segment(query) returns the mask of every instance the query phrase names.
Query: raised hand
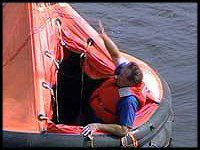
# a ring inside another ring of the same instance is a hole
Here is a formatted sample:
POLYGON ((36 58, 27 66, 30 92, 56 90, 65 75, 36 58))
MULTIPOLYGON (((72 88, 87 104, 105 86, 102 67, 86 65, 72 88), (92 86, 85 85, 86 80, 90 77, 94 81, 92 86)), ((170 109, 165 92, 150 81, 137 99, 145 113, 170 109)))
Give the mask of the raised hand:
POLYGON ((104 34, 105 32, 104 33, 104 28, 101 18, 99 21, 99 34, 104 34))

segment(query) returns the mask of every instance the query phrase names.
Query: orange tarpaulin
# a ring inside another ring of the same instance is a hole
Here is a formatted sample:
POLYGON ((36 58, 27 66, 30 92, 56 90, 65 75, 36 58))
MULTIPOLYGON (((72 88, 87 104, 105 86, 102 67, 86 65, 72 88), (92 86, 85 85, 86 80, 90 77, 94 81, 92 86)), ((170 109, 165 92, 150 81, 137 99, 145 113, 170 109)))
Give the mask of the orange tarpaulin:
POLYGON ((36 117, 38 108, 35 101, 36 98, 34 86, 34 76, 33 63, 32 46, 30 22, 30 5, 27 3, 6 3, 3 7, 3 129, 6 130, 39 131, 39 126, 38 121, 36 117))
POLYGON ((90 76, 95 79, 104 77, 112 74, 114 66, 109 55, 95 30, 90 27, 88 23, 84 20, 67 4, 61 4, 45 5, 42 3, 5 3, 3 6, 3 129, 6 130, 27 131, 36 132, 40 130, 46 130, 46 121, 39 121, 37 116, 41 114, 51 119, 52 115, 50 90, 43 87, 43 83, 47 83, 51 87, 56 83, 56 63, 62 62, 63 54, 61 42, 64 42, 66 49, 77 53, 81 53, 85 52, 86 56, 84 64, 84 71, 90 76), (90 36, 94 41, 101 41, 97 43, 94 42, 92 46, 88 46, 87 41, 90 36), (61 22, 60 29, 56 22, 58 18, 61 22))
POLYGON ((3 130, 11 130, 33 132, 37 132, 41 130, 46 130, 46 121, 38 121, 38 115, 42 115, 51 119, 52 112, 51 105, 51 99, 50 90, 44 87, 42 83, 47 83, 51 87, 56 81, 56 69, 55 60, 62 60, 62 48, 59 43, 57 28, 51 20, 53 17, 45 11, 40 10, 41 7, 35 3, 5 3, 3 7, 3 130), (46 51, 52 58, 46 55, 46 51))

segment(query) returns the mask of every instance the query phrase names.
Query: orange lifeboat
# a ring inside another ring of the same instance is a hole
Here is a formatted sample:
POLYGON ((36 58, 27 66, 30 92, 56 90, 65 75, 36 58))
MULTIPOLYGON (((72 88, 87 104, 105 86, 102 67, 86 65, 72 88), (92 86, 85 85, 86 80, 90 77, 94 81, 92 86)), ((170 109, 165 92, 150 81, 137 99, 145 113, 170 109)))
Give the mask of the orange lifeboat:
MULTIPOLYGON (((98 131, 94 133, 92 142, 88 139, 80 134, 81 128, 90 119, 88 114, 88 117, 81 120, 80 113, 89 113, 88 110, 87 101, 92 91, 104 81, 108 77, 113 75, 114 67, 110 56, 97 32, 67 3, 3 3, 3 146, 6 147, 88 147, 120 147, 122 143, 119 137, 114 136, 109 133, 98 131)), ((148 64, 140 59, 125 53, 122 54, 129 60, 136 62, 142 70, 144 74, 144 81, 154 96, 154 102, 150 102, 137 112, 132 132, 136 135, 141 147, 153 147, 151 146, 163 147, 168 146, 171 138, 171 126, 173 119, 173 115, 171 107, 171 93, 167 82, 148 64)))

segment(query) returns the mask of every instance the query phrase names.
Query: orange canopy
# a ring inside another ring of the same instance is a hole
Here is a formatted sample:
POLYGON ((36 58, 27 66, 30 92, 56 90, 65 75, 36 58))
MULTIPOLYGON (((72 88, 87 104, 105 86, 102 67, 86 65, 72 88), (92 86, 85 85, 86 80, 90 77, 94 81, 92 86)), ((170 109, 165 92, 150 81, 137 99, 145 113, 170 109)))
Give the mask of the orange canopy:
POLYGON ((97 33, 76 11, 72 9, 70 5, 61 3, 57 4, 31 3, 4 3, 3 8, 3 130, 8 130, 32 132, 38 132, 42 130, 46 130, 46 120, 41 121, 37 119, 40 114, 48 118, 47 121, 51 119, 52 115, 51 102, 50 88, 55 84, 57 75, 57 65, 63 60, 63 46, 60 44, 63 43, 66 51, 70 50, 77 53, 85 53, 84 70, 91 78, 97 79, 112 75, 114 67, 109 54, 106 50, 100 38, 97 33), (92 38, 94 42, 90 47, 87 43, 88 38, 92 38), (55 22, 59 19, 61 24, 55 22), (44 83, 47 87, 43 87, 44 83))

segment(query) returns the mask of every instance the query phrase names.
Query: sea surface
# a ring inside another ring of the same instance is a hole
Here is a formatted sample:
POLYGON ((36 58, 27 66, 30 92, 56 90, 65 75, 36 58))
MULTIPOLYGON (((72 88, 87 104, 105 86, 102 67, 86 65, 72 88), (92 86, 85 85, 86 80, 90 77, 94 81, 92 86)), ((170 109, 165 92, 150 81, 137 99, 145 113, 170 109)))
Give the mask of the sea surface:
POLYGON ((69 3, 93 28, 98 29, 98 20, 102 19, 107 33, 117 44, 122 51, 140 58, 152 65, 167 82, 170 86, 172 94, 172 103, 175 116, 173 124, 172 139, 171 147, 197 147, 197 78, 197 3, 188 3, 69 3))

